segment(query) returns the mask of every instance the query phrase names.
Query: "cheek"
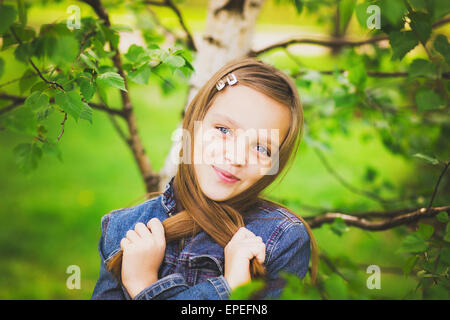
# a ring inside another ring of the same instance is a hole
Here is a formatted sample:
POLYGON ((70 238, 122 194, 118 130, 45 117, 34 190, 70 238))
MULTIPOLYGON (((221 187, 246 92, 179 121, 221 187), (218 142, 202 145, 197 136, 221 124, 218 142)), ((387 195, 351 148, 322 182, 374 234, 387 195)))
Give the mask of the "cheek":
POLYGON ((203 140, 196 140, 199 141, 195 143, 196 157, 196 163, 209 164, 220 164, 223 158, 223 153, 224 143, 221 137, 214 136, 205 137, 203 140))

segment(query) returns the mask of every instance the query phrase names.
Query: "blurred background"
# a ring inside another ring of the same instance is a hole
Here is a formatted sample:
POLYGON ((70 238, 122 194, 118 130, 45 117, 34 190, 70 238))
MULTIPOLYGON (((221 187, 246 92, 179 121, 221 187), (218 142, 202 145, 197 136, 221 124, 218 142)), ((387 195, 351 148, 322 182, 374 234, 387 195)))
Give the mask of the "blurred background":
POLYGON ((181 119, 193 83, 201 83, 201 77, 192 71, 218 67, 230 58, 225 50, 211 48, 212 38, 226 25, 246 28, 245 52, 277 67, 295 79, 305 111, 305 131, 298 155, 283 180, 267 190, 267 197, 284 204, 303 217, 317 217, 332 213, 347 214, 341 218, 330 218, 322 225, 310 219, 321 253, 318 286, 291 281, 293 285, 285 299, 449 299, 450 234, 447 211, 450 204, 450 187, 448 175, 450 121, 448 104, 449 74, 449 6, 447 1, 307 1, 269 0, 256 2, 258 12, 241 15, 237 13, 248 1, 212 1, 200 0, 162 1, 163 5, 145 1, 0 1, 0 29, 2 47, 0 62, 0 299, 89 299, 98 276, 100 260, 97 250, 101 217, 112 210, 140 203, 152 186, 144 182, 145 168, 138 167, 132 149, 119 133, 128 134, 126 120, 94 106, 103 105, 121 111, 125 80, 139 135, 154 174, 161 171, 172 145, 171 136, 181 119), (418 219, 407 219, 397 226, 388 226, 391 218, 428 207, 429 216, 418 219), (374 231, 348 223, 348 216, 354 216, 359 222, 365 214, 366 221, 386 223, 384 230, 374 231), (380 266, 381 288, 369 289, 367 267, 371 265, 380 266), (67 267, 77 265, 80 271, 80 287, 69 289, 67 267), (65 22, 77 20, 68 9, 72 4, 80 9, 81 28, 68 29, 65 22), (380 29, 365 23, 377 11, 367 11, 369 4, 381 8, 380 29), (101 3, 112 25, 101 28, 94 6, 101 3), (122 74, 112 58, 118 47, 122 61, 122 74), (103 37, 90 41, 98 30, 103 31, 103 37), (214 17, 212 10, 228 5, 214 17), (51 82, 63 84, 63 93, 51 82), (211 57, 203 62, 197 57, 211 57), (70 91, 83 98, 75 99, 70 91), (214 23, 219 25, 209 34, 214 23), (363 44, 357 41, 372 39, 363 44))

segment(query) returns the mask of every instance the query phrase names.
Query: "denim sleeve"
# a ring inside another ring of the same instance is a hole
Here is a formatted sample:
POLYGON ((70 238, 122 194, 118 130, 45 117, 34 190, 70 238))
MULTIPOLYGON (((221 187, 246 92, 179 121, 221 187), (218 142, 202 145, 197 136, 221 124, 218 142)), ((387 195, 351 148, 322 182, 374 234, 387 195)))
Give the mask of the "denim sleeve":
POLYGON ((300 223, 292 223, 283 231, 275 232, 267 244, 266 273, 266 286, 263 292, 258 295, 258 298, 278 298, 282 291, 285 281, 280 277, 280 273, 283 272, 294 274, 300 278, 304 277, 308 269, 310 256, 310 239, 308 234, 304 225, 300 223))
POLYGON ((227 282, 223 276, 214 277, 191 287, 188 286, 183 276, 179 273, 175 273, 162 278, 155 282, 133 298, 136 300, 225 300, 229 298, 231 290, 227 282))
POLYGON ((113 274, 106 269, 105 261, 105 257, 103 247, 104 242, 106 233, 106 227, 109 218, 109 214, 102 217, 101 224, 101 234, 98 246, 98 249, 100 257, 100 268, 99 277, 94 288, 91 298, 93 300, 119 300, 130 299, 129 295, 123 287, 113 275, 113 274))

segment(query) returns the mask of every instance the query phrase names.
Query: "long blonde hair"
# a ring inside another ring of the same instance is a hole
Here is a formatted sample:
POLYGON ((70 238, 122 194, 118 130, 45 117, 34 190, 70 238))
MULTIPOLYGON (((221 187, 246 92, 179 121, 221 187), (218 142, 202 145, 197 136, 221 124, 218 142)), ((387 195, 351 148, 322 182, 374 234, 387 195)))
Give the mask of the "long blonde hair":
MULTIPOLYGON (((220 92, 216 87, 217 82, 224 79, 231 71, 238 80, 239 85, 244 85, 268 96, 289 108, 291 116, 291 122, 287 133, 278 150, 278 170, 276 174, 270 175, 265 175, 252 186, 243 192, 225 201, 213 201, 202 192, 196 177, 193 164, 181 162, 178 166, 173 185, 177 200, 184 209, 178 213, 169 217, 162 222, 165 232, 166 241, 170 242, 203 231, 224 248, 239 228, 245 226, 243 216, 261 198, 260 193, 273 182, 282 172, 286 173, 285 167, 291 164, 297 152, 303 131, 303 111, 297 89, 292 79, 274 67, 253 58, 244 58, 231 61, 217 71, 203 86, 190 103, 183 119, 182 128, 188 131, 191 137, 194 137, 194 122, 203 120, 207 112, 220 92)), ((315 238, 309 226, 302 218, 298 217, 305 226, 310 238, 312 263, 311 272, 311 281, 315 282, 318 264, 318 250, 315 238)), ((120 251, 117 255, 108 261, 107 268, 120 279, 122 255, 120 251)), ((250 270, 253 277, 262 276, 265 272, 264 266, 255 259, 251 259, 250 270)), ((194 139, 184 139, 179 157, 183 157, 183 150, 194 150, 194 139)), ((160 195, 162 192, 153 192, 149 196, 160 195)), ((280 203, 273 204, 283 207, 280 203)))

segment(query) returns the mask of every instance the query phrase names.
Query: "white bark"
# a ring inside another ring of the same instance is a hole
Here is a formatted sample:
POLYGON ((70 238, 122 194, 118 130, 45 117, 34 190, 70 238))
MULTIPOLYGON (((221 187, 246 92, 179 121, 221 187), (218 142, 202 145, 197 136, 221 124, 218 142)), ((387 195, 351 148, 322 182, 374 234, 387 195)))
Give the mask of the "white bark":
MULTIPOLYGON (((185 109, 201 87, 217 70, 228 62, 234 59, 245 56, 250 51, 253 37, 255 24, 265 0, 211 0, 209 4, 206 25, 204 33, 201 39, 195 38, 197 53, 193 64, 195 71, 192 75, 189 82, 190 88, 185 109)), ((178 156, 180 148, 180 143, 172 143, 171 149, 160 172, 160 182, 159 189, 162 190, 170 178, 176 173, 177 163, 174 161, 178 156)), ((181 122, 177 127, 181 129, 181 122)))

